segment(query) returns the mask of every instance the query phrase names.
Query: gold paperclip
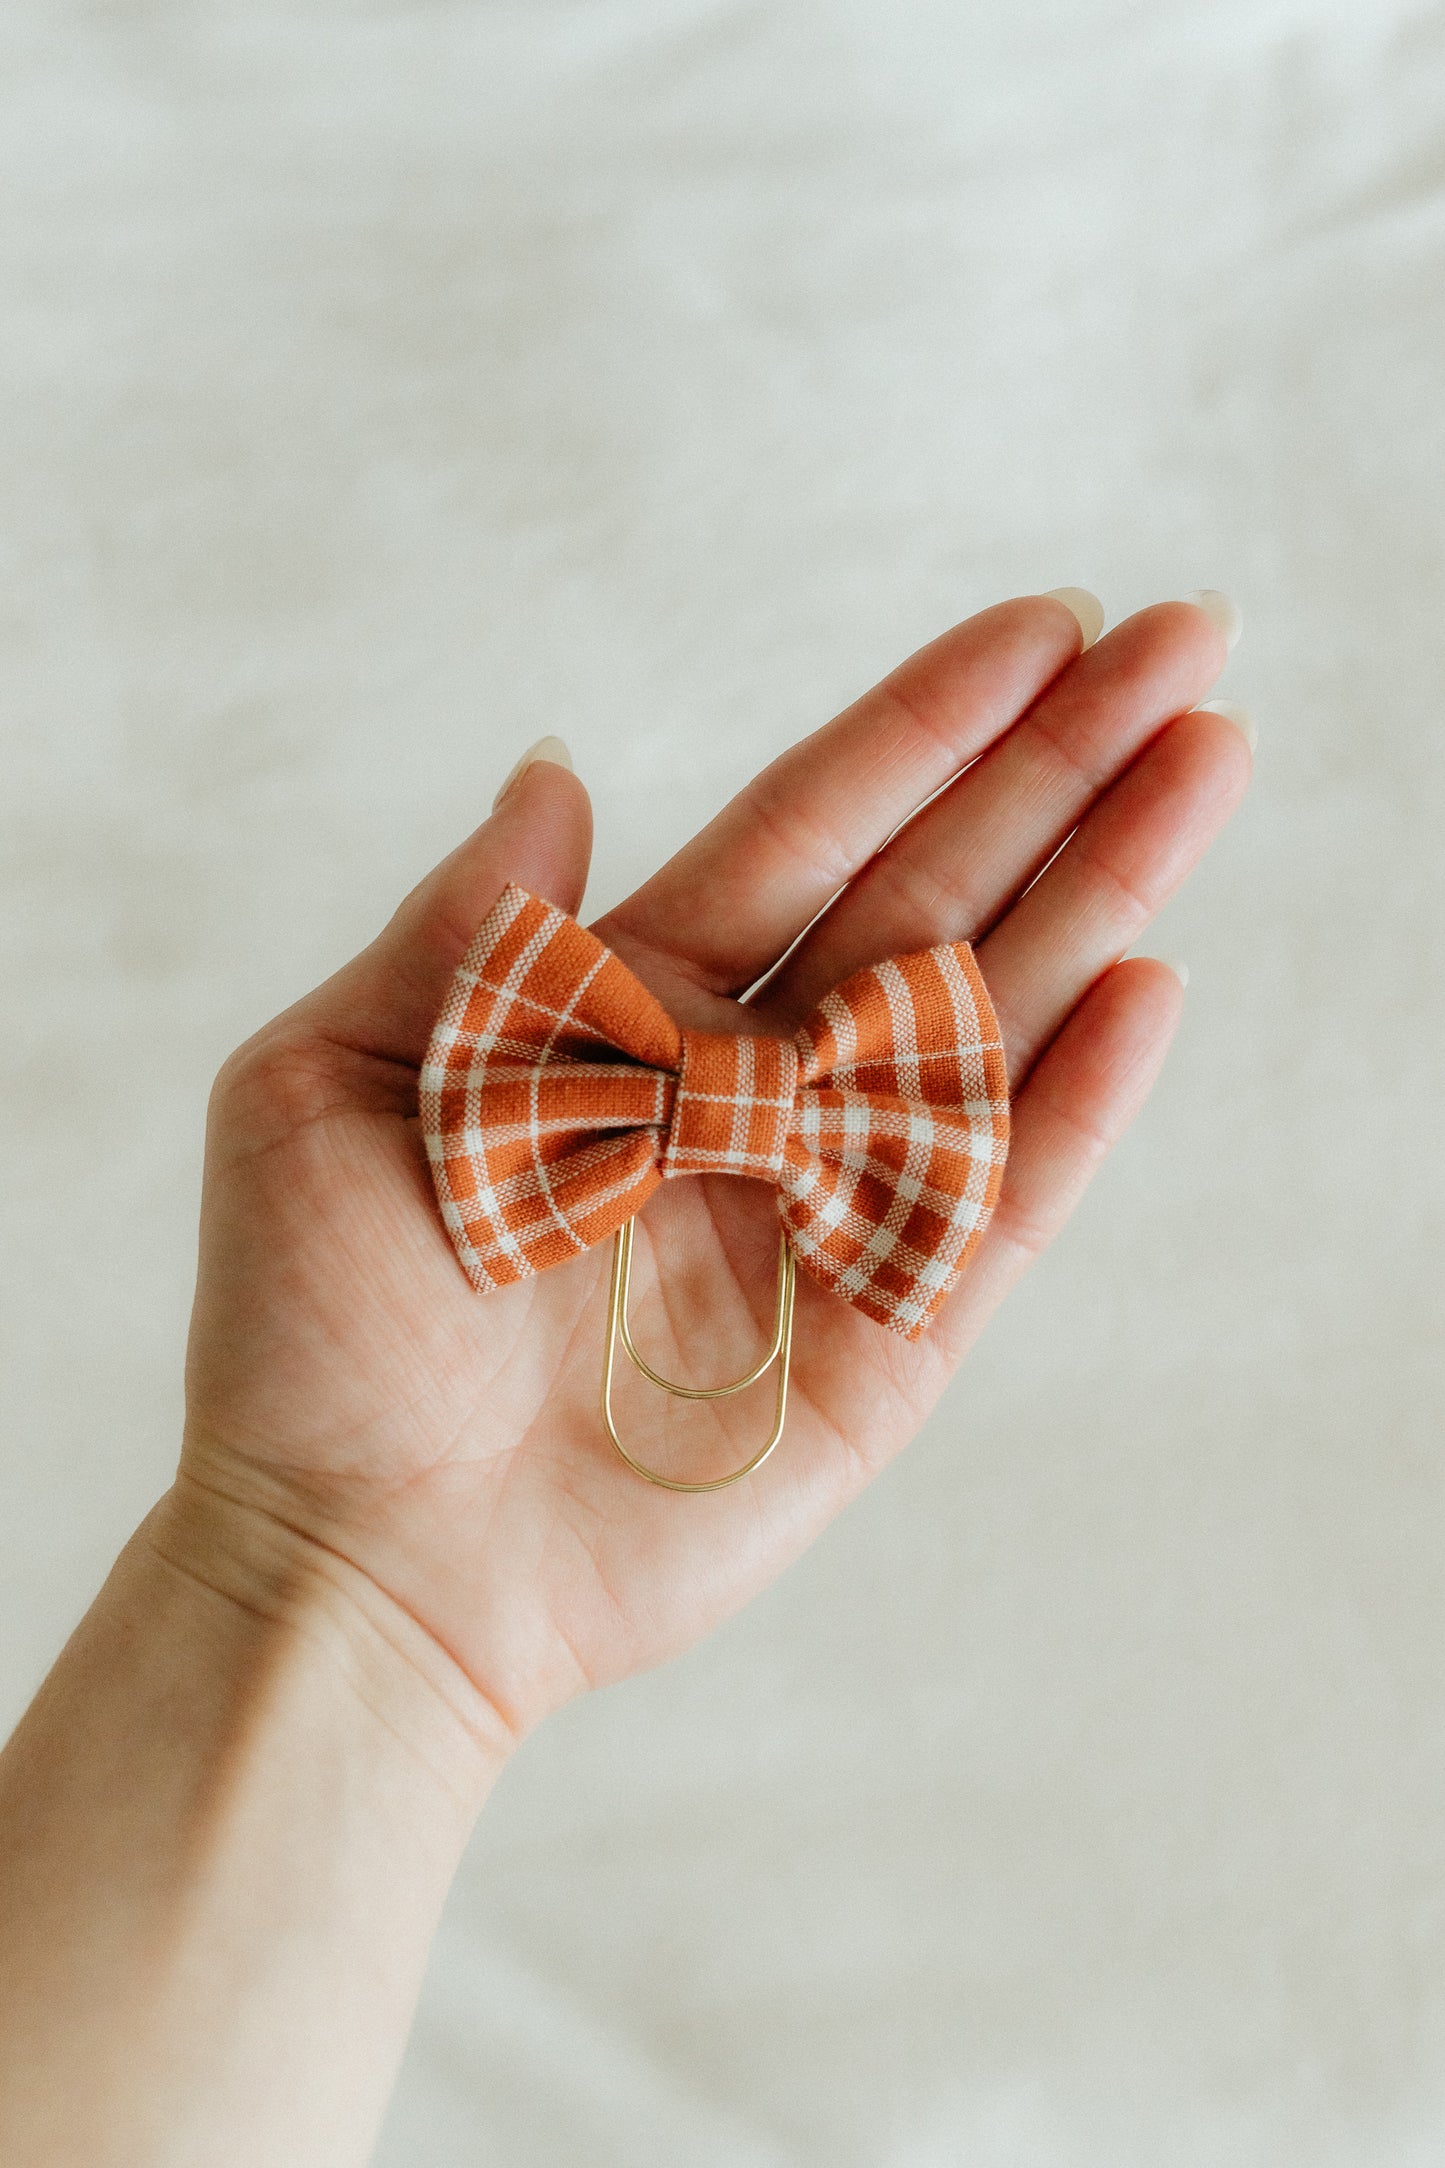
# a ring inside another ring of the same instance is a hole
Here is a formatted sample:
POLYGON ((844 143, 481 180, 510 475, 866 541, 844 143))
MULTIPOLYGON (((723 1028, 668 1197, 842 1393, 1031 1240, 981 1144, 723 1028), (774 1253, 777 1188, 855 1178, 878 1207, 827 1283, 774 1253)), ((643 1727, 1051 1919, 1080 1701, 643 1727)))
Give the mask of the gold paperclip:
POLYGON ((607 1432, 619 1455, 636 1473, 655 1485, 679 1492, 698 1493, 716 1491, 742 1479, 759 1467, 777 1445, 784 1426, 789 1378, 795 1280, 795 1258, 785 1234, 780 1237, 775 1325, 772 1343, 765 1355, 744 1375, 728 1384, 711 1387, 686 1386, 664 1378, 643 1359, 633 1343, 627 1314, 634 1221, 630 1219, 615 1233, 600 1407, 607 1432), (727 1475, 708 1481, 684 1481, 666 1476, 643 1465, 629 1453, 619 1437, 611 1405, 616 1340, 620 1336, 625 1352, 638 1371, 661 1390, 681 1399, 699 1401, 723 1399, 756 1382, 776 1361, 778 1376, 773 1426, 765 1444, 742 1466, 727 1475))

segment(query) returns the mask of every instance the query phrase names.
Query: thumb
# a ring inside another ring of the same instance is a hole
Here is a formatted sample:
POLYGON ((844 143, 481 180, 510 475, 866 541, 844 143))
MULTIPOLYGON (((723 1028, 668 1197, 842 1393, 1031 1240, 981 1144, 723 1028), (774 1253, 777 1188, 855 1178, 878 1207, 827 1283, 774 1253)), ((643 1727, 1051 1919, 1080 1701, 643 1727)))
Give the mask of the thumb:
POLYGON ((564 764, 566 748, 554 738, 541 740, 506 781, 490 817, 410 892, 376 940, 293 1010, 290 1019, 357 1050, 390 1060, 419 1065, 449 982, 478 925, 510 881, 575 915, 580 908, 590 860, 592 829, 590 801, 582 782, 564 764))

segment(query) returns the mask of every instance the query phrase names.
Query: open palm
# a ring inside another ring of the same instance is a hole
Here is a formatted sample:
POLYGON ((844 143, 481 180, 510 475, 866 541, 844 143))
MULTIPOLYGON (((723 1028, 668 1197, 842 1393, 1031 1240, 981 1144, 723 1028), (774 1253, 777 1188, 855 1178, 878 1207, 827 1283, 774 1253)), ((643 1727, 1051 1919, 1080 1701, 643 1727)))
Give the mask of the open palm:
MULTIPOLYGON (((405 1610, 454 1658, 514 1735, 580 1688, 623 1675, 683 1648, 773 1577, 912 1435, 995 1305, 1056 1230, 1148 1091, 1178 1018, 1179 980, 1154 961, 1117 962, 1234 809, 1249 775, 1245 740, 1220 714, 1191 711, 1223 666, 1225 640, 1201 610, 1176 602, 1142 612, 1081 656, 1077 622, 1060 602, 1039 596, 999 605, 942 636, 851 709, 762 772, 695 840, 595 929, 687 1028, 790 1032, 820 995, 866 963, 947 940, 972 940, 1000 1021, 1014 1098, 1013 1142, 1000 1205, 962 1283, 925 1339, 906 1344, 799 1275, 791 1408, 782 1447, 737 1487, 688 1498, 645 1485, 610 1450, 597 1411, 609 1259, 605 1250, 483 1298, 463 1278, 437 1210, 416 1120, 417 1070, 438 1006, 475 928, 509 879, 575 913, 585 885, 591 825, 583 786, 554 762, 528 766, 489 820, 415 891, 371 948, 231 1057, 213 1094, 182 1478, 196 1494, 299 1532, 405 1610)), ((778 1222, 762 1184, 718 1177, 666 1185, 642 1222, 634 1280, 638 1343, 665 1374, 714 1383, 748 1367, 770 1326, 778 1222)), ((731 1401, 682 1408, 635 1381, 619 1392, 619 1416, 653 1463, 706 1477, 738 1463, 767 1431, 773 1390, 768 1380, 731 1401)))

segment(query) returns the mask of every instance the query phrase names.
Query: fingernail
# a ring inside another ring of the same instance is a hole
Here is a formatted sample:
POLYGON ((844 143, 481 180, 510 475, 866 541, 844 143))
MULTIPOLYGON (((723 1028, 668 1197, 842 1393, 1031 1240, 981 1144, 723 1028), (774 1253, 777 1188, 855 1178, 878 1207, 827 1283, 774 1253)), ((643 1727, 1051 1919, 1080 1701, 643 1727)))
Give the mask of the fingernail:
POLYGON ((1103 605, 1091 592, 1079 587, 1063 587, 1045 592, 1047 598, 1059 600, 1076 617, 1082 636, 1082 650, 1087 650, 1096 642, 1103 628, 1105 617, 1103 605))
POLYGON ((535 762, 548 761, 571 772, 573 768, 572 758, 564 741, 556 735, 545 735, 525 751, 504 779, 493 801, 494 811, 525 771, 535 762))
POLYGON ((1247 709, 1240 704, 1226 700, 1215 700, 1201 704, 1201 711, 1219 714, 1238 728, 1244 737, 1252 752, 1257 748, 1258 735, 1257 726, 1253 717, 1247 709))
POLYGON ((1237 605, 1225 594, 1216 590, 1203 589, 1192 592, 1181 598, 1199 609, 1212 621, 1223 635, 1230 650, 1234 648, 1242 632, 1243 620, 1237 605))
POLYGON ((1190 972, 1188 964, 1178 960, 1169 959, 1166 966, 1176 975, 1182 987, 1187 987, 1190 979, 1190 972))

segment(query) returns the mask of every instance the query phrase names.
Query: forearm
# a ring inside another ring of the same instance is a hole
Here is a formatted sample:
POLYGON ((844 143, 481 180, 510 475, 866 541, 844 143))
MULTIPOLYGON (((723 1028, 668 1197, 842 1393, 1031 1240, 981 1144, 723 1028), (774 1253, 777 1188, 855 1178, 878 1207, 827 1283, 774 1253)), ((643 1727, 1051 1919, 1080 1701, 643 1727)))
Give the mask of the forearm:
POLYGON ((468 1832, 506 1748, 488 1709, 429 1637, 339 1563, 285 1534, 172 1494, 132 1541, 0 1761, 0 2158, 21 2168, 256 2168, 338 2168, 366 2160, 405 2037, 436 1918, 468 1832))

